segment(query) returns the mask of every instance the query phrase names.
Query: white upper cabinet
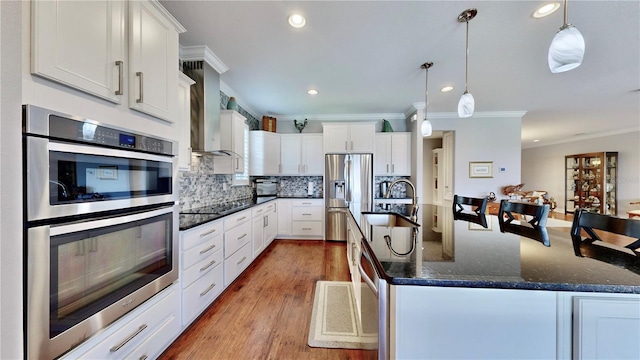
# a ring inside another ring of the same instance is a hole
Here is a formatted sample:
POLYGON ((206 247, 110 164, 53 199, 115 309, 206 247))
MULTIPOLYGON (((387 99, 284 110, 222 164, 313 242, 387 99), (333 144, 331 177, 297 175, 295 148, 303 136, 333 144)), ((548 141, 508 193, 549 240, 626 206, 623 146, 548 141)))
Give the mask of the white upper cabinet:
POLYGON ((127 98, 129 108, 172 122, 178 117, 178 34, 186 30, 156 1, 81 1, 58 0, 54 1, 32 1, 31 73, 35 74, 121 105, 127 98))
POLYGON ((281 134, 281 175, 323 175, 323 170, 322 135, 318 134, 281 134))
POLYGON ((221 110, 220 115, 220 124, 221 128, 220 143, 220 150, 229 150, 234 153, 230 156, 218 156, 214 157, 214 173, 219 174, 232 174, 244 172, 245 140, 245 131, 248 132, 248 125, 245 124, 246 118, 236 111, 232 110, 221 110))
POLYGON ((178 77, 178 57, 179 53, 178 32, 174 23, 168 19, 166 10, 162 12, 162 7, 155 2, 137 1, 130 1, 129 7, 129 104, 131 108, 168 121, 175 119, 177 99, 176 93, 178 77))
POLYGON ((411 160, 410 156, 411 146, 411 133, 402 132, 400 133, 376 133, 375 138, 376 146, 375 151, 374 174, 378 175, 411 176, 411 160))
POLYGON ((279 175, 280 171, 280 155, 281 141, 280 134, 266 131, 250 131, 250 170, 249 174, 252 176, 256 176, 279 175))
POLYGON ((119 1, 32 1, 31 6, 32 27, 31 36, 31 69, 32 73, 89 93, 115 103, 121 103, 125 85, 125 9, 126 3, 119 1))
POLYGON ((178 114, 175 126, 179 132, 178 145, 178 166, 179 170, 190 171, 191 156, 190 133, 190 94, 191 86, 196 82, 184 74, 179 72, 178 110, 178 114))
POLYGON ((339 123, 323 124, 323 145, 324 153, 343 153, 356 152, 373 153, 375 149, 375 142, 374 138, 375 132, 375 123, 370 123, 339 123))

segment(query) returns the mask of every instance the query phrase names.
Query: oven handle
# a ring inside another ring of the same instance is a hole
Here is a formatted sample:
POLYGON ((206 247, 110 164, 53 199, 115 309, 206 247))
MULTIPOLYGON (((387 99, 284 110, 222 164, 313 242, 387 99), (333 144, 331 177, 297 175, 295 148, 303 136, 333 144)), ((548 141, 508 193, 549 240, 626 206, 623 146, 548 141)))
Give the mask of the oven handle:
POLYGON ((146 160, 170 163, 172 162, 171 156, 163 156, 143 153, 135 151, 130 151, 113 149, 97 146, 64 143, 48 141, 48 151, 55 151, 103 156, 121 157, 121 158, 146 160))
POLYGON ((98 220, 78 222, 78 223, 67 224, 58 226, 54 225, 51 225, 50 230, 50 235, 53 236, 81 231, 103 227, 122 224, 124 222, 133 222, 173 212, 175 205, 155 210, 129 215, 120 216, 98 220))
MULTIPOLYGON (((357 262, 359 272, 360 272, 362 280, 363 280, 375 295, 376 299, 379 299, 379 292, 372 279, 370 279, 364 270, 360 261, 357 262)), ((373 269, 373 264, 367 253, 363 250, 362 252, 361 250, 361 259, 364 258, 372 267, 373 269)))

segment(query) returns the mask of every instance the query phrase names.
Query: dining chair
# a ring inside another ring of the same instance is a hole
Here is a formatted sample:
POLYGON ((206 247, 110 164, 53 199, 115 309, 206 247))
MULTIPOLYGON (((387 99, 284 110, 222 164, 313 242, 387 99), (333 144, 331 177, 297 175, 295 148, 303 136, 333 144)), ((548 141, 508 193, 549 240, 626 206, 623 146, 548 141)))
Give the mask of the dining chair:
POLYGON ((488 225, 485 213, 488 201, 488 197, 481 198, 467 197, 456 195, 454 195, 453 204, 453 210, 454 220, 462 220, 478 224, 488 229, 488 225), (466 205, 469 209, 465 209, 466 205))
POLYGON ((504 199, 501 201, 498 215, 499 225, 501 232, 509 232, 530 238, 539 241, 549 248, 550 242, 546 227, 546 223, 550 209, 550 204, 541 204, 518 202, 512 202, 504 199), (531 220, 527 220, 527 216, 531 216, 531 220))
POLYGON ((485 214, 486 209, 488 201, 488 197, 481 198, 469 197, 454 195, 453 202, 453 209, 454 213, 461 213, 465 210, 465 206, 468 206, 472 212, 474 212, 479 215, 480 214, 485 214))
POLYGON ((579 209, 574 215, 571 231, 571 236, 573 244, 575 255, 581 257, 587 257, 592 258, 625 268, 640 274, 640 221, 632 219, 621 218, 589 212, 583 209, 579 209), (602 232, 625 236, 630 238, 631 243, 624 246, 615 245, 602 240, 600 236, 594 231, 596 229, 602 232))

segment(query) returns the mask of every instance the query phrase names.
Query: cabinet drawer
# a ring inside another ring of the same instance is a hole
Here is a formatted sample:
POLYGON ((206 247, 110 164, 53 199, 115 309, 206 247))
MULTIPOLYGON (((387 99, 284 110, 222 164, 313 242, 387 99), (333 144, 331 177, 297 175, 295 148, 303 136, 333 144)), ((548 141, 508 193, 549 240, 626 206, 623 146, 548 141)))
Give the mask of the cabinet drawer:
POLYGON ((183 301, 182 306, 182 316, 183 314, 182 324, 186 326, 195 318, 210 304, 221 294, 224 289, 223 265, 218 265, 184 290, 182 296, 183 301))
POLYGON ((128 359, 155 359, 162 353, 179 334, 181 329, 180 319, 176 316, 171 316, 160 325, 157 330, 146 339, 142 344, 126 357, 128 359))
POLYGON ((224 241, 224 257, 227 258, 230 256, 243 246, 249 243, 251 239, 251 227, 249 222, 244 223, 246 224, 237 227, 225 232, 224 241))
POLYGON ((316 236, 323 236, 322 222, 318 221, 293 221, 292 224, 292 235, 316 236))
POLYGON ((240 249, 230 257, 224 261, 224 271, 225 287, 232 283, 242 272, 245 268, 246 269, 251 262, 251 246, 247 244, 240 249))
POLYGON ((182 261, 181 265, 183 270, 185 270, 198 263, 205 258, 209 257, 211 254, 222 250, 223 246, 223 235, 221 231, 217 236, 211 237, 207 236, 208 240, 206 242, 202 242, 196 246, 188 250, 182 252, 182 261))
POLYGON ((323 207, 323 199, 292 199, 291 202, 292 206, 296 207, 297 206, 314 206, 323 207))
POLYGON ((205 224, 189 230, 180 233, 182 242, 182 251, 187 250, 197 245, 208 241, 216 236, 223 234, 223 222, 220 220, 214 222, 205 224))
POLYGON ((249 220, 251 216, 251 211, 247 210, 246 210, 239 213, 232 215, 230 215, 224 218, 224 230, 227 231, 249 220))
POLYGON ((292 207, 292 221, 307 221, 311 220, 316 221, 322 221, 322 213, 324 209, 322 207, 318 207, 314 206, 315 207, 292 207))
POLYGON ((262 216, 267 211, 267 207, 263 205, 264 206, 259 206, 252 208, 251 212, 252 218, 254 218, 258 216, 262 216))
POLYGON ((84 359, 123 359, 134 349, 138 347, 145 340, 164 322, 173 317, 177 317, 180 303, 179 294, 175 286, 166 296, 127 323, 122 325, 114 332, 97 345, 87 352, 79 356, 73 355, 69 358, 84 359))
MULTIPOLYGON (((188 268, 182 272, 181 277, 182 287, 186 288, 199 278, 223 263, 222 240, 220 242, 219 250, 212 253, 208 253, 208 256, 204 257, 194 265, 188 268)), ((222 238, 220 236, 220 241, 222 238)))

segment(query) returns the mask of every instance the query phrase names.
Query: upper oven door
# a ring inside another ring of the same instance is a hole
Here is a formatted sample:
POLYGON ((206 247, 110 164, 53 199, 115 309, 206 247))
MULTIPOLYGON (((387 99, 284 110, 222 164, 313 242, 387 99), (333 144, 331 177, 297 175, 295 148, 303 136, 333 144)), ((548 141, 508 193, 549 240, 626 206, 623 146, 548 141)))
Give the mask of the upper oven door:
POLYGON ((25 179, 27 220, 31 221, 86 214, 177 201, 178 194, 174 190, 174 157, 166 156, 66 142, 57 142, 43 137, 26 136, 26 170, 25 179))

